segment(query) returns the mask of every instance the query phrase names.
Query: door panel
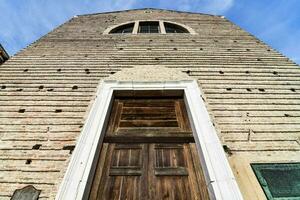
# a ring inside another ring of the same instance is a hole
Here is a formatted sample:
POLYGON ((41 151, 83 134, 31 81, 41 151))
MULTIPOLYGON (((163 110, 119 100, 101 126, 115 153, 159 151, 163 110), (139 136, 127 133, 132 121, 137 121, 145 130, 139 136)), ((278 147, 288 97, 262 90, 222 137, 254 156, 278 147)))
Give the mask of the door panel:
POLYGON ((209 199, 202 171, 201 166, 196 166, 199 161, 198 154, 194 155, 192 148, 196 148, 194 143, 165 144, 150 143, 138 144, 119 144, 109 143, 107 151, 101 152, 100 157, 105 159, 105 165, 97 165, 97 172, 101 170, 103 174, 95 177, 100 177, 100 181, 96 183, 94 179, 93 187, 89 198, 94 200, 109 199, 171 199, 209 199))
MULTIPOLYGON (((199 160, 198 155, 192 155, 191 149, 194 145, 194 143, 186 144, 188 143, 182 143, 180 144, 150 144, 149 151, 149 185, 150 183, 149 199, 209 199, 204 179, 197 179, 194 164, 194 160, 199 160), (155 188, 151 188, 152 185, 155 188)), ((204 176, 201 169, 200 175, 204 176)))
POLYGON ((127 144, 105 144, 105 146, 108 146, 108 150, 101 153, 100 158, 102 158, 106 161, 102 164, 99 163, 96 170, 96 174, 90 194, 90 199, 98 200, 103 199, 111 200, 109 199, 143 199, 143 191, 146 189, 142 189, 142 184, 145 174, 145 164, 147 164, 143 162, 148 160, 144 158, 145 150, 145 145, 127 144), (101 180, 99 182, 95 182, 96 178, 101 180))
POLYGON ((184 176, 184 175, 188 176, 188 172, 186 168, 186 159, 184 155, 184 148, 183 144, 155 144, 153 145, 155 146, 151 145, 150 151, 153 151, 155 155, 154 156, 154 163, 155 161, 154 168, 154 174, 157 176, 176 176, 176 175, 180 176, 180 175, 184 176))
POLYGON ((175 141, 192 142, 193 138, 192 132, 189 124, 184 102, 182 98, 170 98, 164 99, 154 98, 141 98, 137 99, 119 98, 115 99, 105 139, 106 142, 122 142, 130 137, 130 142, 141 142, 141 140, 152 142, 160 142, 164 141, 169 142, 175 141))
POLYGON ((142 151, 143 150, 141 145, 128 145, 116 144, 113 151, 111 164, 109 174, 111 176, 118 176, 116 175, 125 176, 140 176, 142 173, 142 166, 143 162, 142 151))

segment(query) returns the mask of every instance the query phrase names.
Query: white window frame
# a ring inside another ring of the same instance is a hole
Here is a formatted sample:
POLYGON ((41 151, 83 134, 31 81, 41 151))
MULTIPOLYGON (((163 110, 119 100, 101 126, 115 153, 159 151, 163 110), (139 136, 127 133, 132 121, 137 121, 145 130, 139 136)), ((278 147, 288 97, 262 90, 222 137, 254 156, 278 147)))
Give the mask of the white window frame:
POLYGON ((96 97, 88 117, 75 148, 67 170, 56 197, 56 200, 61 200, 70 199, 75 200, 87 199, 91 187, 92 181, 101 147, 113 99, 113 92, 116 90, 184 90, 184 99, 190 121, 205 177, 209 193, 211 199, 234 200, 239 200, 243 199, 236 181, 228 162, 220 141, 208 113, 204 102, 201 97, 202 95, 197 83, 194 79, 189 81, 146 82, 118 81, 102 81, 98 89, 96 97))

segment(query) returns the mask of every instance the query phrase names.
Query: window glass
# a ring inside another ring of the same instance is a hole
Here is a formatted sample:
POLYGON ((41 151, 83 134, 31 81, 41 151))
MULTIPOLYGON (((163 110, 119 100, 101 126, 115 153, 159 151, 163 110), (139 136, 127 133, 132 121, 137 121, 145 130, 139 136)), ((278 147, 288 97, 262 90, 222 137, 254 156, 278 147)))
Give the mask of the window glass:
POLYGON ((159 22, 139 22, 139 26, 138 33, 158 33, 160 32, 159 27, 159 22))
POLYGON ((134 25, 134 23, 129 23, 131 24, 126 24, 118 27, 112 30, 110 33, 114 34, 118 34, 122 33, 120 34, 128 33, 132 33, 134 25))
POLYGON ((165 26, 166 33, 188 33, 188 31, 184 28, 178 25, 170 23, 164 22, 164 26, 165 26))
POLYGON ((300 163, 290 163, 286 164, 252 164, 252 167, 257 177, 259 182, 265 193, 268 199, 281 200, 285 199, 298 200, 300 199, 300 163))

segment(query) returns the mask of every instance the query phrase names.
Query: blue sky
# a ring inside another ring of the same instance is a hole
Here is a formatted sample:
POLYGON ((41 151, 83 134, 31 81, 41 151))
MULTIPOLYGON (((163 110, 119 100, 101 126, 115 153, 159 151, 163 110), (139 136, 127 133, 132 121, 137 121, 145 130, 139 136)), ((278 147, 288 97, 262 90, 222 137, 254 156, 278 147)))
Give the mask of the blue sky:
POLYGON ((0 42, 11 56, 16 53, 31 43, 66 21, 75 15, 129 9, 149 7, 167 9, 223 15, 230 20, 298 63, 300 63, 300 0, 177 0, 100 0, 0 0, 1 23, 0 32, 0 42))

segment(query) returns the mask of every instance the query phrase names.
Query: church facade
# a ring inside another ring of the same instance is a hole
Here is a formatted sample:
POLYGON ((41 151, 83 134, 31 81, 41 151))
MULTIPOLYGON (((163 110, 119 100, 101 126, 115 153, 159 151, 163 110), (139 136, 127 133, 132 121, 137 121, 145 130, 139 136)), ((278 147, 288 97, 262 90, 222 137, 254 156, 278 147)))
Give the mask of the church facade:
POLYGON ((0 67, 0 117, 0 199, 21 199, 27 195, 29 199, 229 199, 300 199, 300 109, 300 71, 298 65, 222 16, 155 9, 143 9, 75 16, 12 57, 0 67))

